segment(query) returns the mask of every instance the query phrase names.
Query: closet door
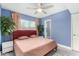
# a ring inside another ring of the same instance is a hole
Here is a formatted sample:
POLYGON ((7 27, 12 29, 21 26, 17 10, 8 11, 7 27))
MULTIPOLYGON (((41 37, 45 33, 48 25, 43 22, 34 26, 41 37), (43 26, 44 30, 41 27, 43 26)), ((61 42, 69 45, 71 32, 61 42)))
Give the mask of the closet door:
POLYGON ((79 51, 79 14, 73 14, 72 17, 73 30, 73 39, 72 42, 73 40, 72 44, 73 42, 72 46, 73 50, 79 51))

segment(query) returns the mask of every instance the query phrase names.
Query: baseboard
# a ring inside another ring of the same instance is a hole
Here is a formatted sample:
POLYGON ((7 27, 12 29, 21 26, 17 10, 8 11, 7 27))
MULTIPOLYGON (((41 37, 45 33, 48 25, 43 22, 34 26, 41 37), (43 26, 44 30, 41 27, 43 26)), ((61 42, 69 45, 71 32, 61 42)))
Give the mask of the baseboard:
POLYGON ((66 49, 72 50, 72 48, 61 44, 56 44, 60 47, 62 47, 66 49))

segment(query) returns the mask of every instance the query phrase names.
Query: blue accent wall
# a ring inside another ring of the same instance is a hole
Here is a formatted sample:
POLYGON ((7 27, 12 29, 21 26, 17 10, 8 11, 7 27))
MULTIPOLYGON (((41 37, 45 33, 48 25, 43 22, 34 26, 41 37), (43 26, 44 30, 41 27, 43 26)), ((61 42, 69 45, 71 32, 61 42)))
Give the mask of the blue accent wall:
POLYGON ((1 8, 2 12, 1 10, 1 15, 3 16, 7 16, 11 17, 11 11, 6 9, 1 8))
MULTIPOLYGON (((11 17, 11 11, 6 9, 1 8, 1 14, 2 16, 6 16, 11 17)), ((11 41, 12 39, 11 35, 6 35, 8 36, 1 35, 2 37, 1 36, 1 41, 4 42, 11 41)))
POLYGON ((44 24, 44 20, 49 19, 51 19, 52 24, 50 25, 52 25, 51 30, 51 38, 57 41, 57 43, 70 47, 71 47, 71 15, 69 11, 70 10, 65 10, 63 11, 52 15, 42 18, 42 24, 44 24))
POLYGON ((34 21, 36 18, 28 15, 20 14, 21 19, 32 21, 34 21))

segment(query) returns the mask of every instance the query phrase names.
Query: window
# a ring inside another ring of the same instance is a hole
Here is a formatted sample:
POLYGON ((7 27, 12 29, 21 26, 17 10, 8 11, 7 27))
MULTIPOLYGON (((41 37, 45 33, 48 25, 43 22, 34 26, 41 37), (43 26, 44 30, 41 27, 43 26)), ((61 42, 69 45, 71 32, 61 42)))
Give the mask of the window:
POLYGON ((30 29, 28 30, 32 29, 33 30, 34 29, 35 31, 36 27, 35 21, 32 21, 21 19, 21 28, 22 30, 26 29, 30 29))

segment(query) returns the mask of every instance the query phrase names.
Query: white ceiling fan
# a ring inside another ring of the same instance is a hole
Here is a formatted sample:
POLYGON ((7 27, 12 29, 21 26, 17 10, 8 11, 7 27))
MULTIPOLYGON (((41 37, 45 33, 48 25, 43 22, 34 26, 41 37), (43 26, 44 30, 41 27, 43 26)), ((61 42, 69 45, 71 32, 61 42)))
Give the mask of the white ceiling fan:
POLYGON ((36 10, 34 14, 41 13, 47 14, 48 13, 44 10, 47 9, 54 7, 55 6, 51 5, 44 6, 44 3, 38 3, 38 7, 27 7, 27 9, 31 9, 36 10))

